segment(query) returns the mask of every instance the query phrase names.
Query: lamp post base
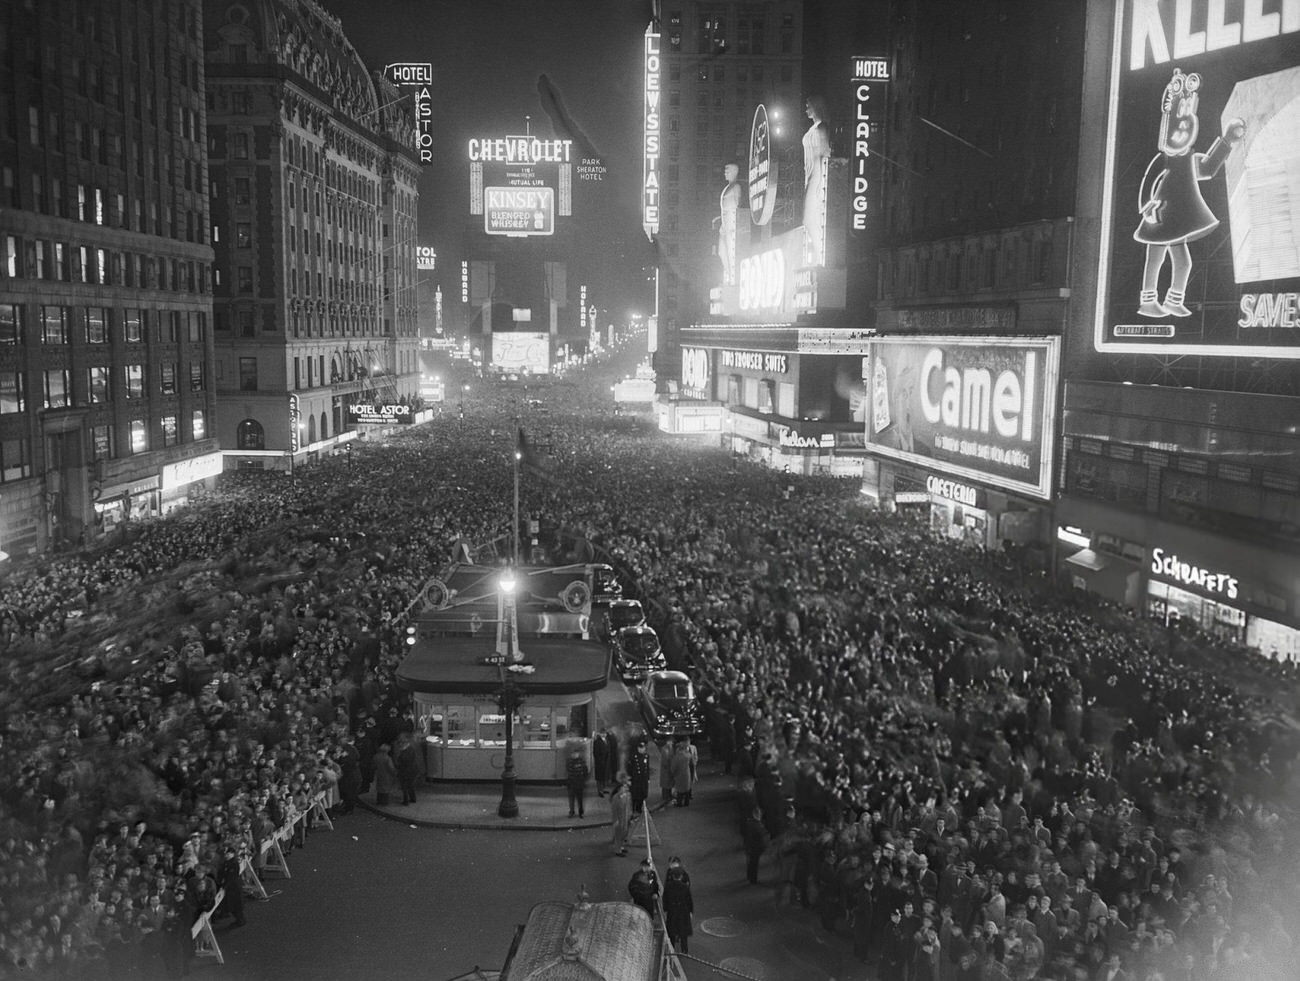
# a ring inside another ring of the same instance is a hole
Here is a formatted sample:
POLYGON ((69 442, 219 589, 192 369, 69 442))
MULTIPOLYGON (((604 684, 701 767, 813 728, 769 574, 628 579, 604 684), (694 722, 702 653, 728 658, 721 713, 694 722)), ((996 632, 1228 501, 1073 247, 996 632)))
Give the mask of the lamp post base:
POLYGON ((502 795, 498 810, 498 816, 505 818, 517 817, 519 813, 519 808, 516 796, 516 779, 512 763, 503 770, 501 782, 502 786, 502 795))

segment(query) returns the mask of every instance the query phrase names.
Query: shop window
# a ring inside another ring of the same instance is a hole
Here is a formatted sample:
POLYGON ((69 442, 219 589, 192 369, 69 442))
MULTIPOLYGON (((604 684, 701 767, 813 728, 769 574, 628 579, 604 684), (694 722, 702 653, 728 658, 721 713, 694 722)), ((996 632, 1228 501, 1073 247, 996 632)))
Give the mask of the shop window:
POLYGON ((125 388, 123 396, 127 399, 139 399, 143 397, 144 391, 144 368, 142 364, 129 364, 124 367, 125 388))
POLYGON ((26 407, 26 397, 24 381, 24 376, 21 372, 13 371, 0 371, 0 415, 22 413, 26 407))
POLYGON ((552 725, 551 713, 549 709, 542 709, 532 712, 521 713, 519 720, 519 738, 525 748, 550 748, 552 725))
POLYGON ((478 717, 478 745, 486 747, 506 747, 506 716, 490 707, 485 707, 480 710, 478 717))
POLYGON ((443 720, 443 733, 446 745, 450 747, 472 747, 476 744, 475 719, 475 708, 471 705, 448 705, 443 720))
POLYGON ((24 338, 23 323, 23 308, 15 304, 0 304, 0 345, 17 345, 23 343, 24 338))
POLYGON ((70 372, 66 369, 51 369, 44 372, 44 408, 60 408, 67 407, 70 403, 70 372))
POLYGON ((86 369, 87 389, 87 400, 89 404, 99 404, 106 403, 109 399, 109 368, 105 366, 94 366, 86 369))
POLYGON ((32 474, 32 469, 29 440, 25 438, 0 440, 0 482, 6 482, 29 478, 32 474))

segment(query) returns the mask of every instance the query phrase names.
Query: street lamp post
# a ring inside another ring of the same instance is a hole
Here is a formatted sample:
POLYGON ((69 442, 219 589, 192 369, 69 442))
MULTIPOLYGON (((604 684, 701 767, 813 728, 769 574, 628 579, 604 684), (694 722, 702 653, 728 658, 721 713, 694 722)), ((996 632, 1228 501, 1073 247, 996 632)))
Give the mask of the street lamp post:
POLYGON ((516 796, 516 777, 514 765, 513 746, 514 742, 513 719, 517 702, 517 691, 509 667, 519 659, 516 634, 515 581, 511 570, 501 580, 499 586, 504 616, 499 617, 499 638, 498 649, 505 657, 505 663, 501 665, 502 687, 502 710, 505 716, 505 754, 501 780, 502 794, 498 809, 499 816, 505 818, 518 817, 519 808, 516 796), (504 633, 504 650, 499 640, 504 633))

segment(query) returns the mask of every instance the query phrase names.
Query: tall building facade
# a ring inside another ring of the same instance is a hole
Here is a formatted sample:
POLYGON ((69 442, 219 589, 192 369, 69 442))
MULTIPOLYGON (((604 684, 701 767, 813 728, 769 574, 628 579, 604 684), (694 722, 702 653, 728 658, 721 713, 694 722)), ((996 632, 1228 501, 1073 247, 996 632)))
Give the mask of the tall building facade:
POLYGON ((1067 339, 1059 502, 1061 571, 1079 586, 1100 593, 1173 625, 1186 622, 1275 658, 1300 661, 1300 317, 1300 253, 1295 188, 1300 180, 1300 132, 1294 107, 1300 103, 1300 50, 1295 19, 1240 6, 1187 25, 1171 7, 1120 0, 1089 2, 1086 76, 1091 97, 1083 103, 1074 310, 1067 339), (1188 163, 1198 168, 1182 194, 1163 191, 1188 163), (1181 148, 1167 138, 1175 131, 1191 135, 1181 148))
POLYGON ((1044 566, 1050 559, 1061 341, 1071 317, 1071 267, 1085 25, 1084 6, 1069 0, 1012 0, 954 5, 936 0, 896 0, 888 5, 888 23, 872 49, 886 57, 888 78, 874 87, 873 151, 882 163, 874 205, 882 237, 877 250, 875 342, 871 343, 864 492, 886 506, 907 505, 927 509, 935 533, 993 549, 1009 543, 1033 547, 1044 566))
POLYGON ((33 1, 0 5, 0 418, 0 553, 20 555, 95 538, 124 520, 156 515, 184 499, 219 470, 214 424, 211 270, 207 193, 201 4, 197 0, 33 1))
MULTIPOLYGON (((773 134, 785 155, 799 154, 802 113, 802 1, 783 0, 773 3, 750 0, 660 0, 656 24, 662 63, 660 202, 662 217, 654 237, 658 252, 658 339, 654 365, 661 379, 678 379, 681 371, 681 330, 708 317, 710 289, 720 282, 721 268, 716 254, 717 232, 712 219, 719 214, 719 195, 725 183, 724 167, 733 162, 746 173, 752 119, 759 103, 777 110, 780 135, 773 134)), ((788 213, 777 216, 778 227, 786 228, 792 220, 788 213)))
POLYGON ((419 165, 414 149, 415 121, 412 98, 367 69, 343 33, 341 22, 311 0, 250 0, 246 3, 208 2, 205 7, 209 160, 213 224, 216 381, 220 404, 215 430, 230 468, 291 468, 294 459, 328 450, 349 430, 348 406, 355 403, 413 403, 418 397, 419 377, 416 287, 416 225, 419 165))

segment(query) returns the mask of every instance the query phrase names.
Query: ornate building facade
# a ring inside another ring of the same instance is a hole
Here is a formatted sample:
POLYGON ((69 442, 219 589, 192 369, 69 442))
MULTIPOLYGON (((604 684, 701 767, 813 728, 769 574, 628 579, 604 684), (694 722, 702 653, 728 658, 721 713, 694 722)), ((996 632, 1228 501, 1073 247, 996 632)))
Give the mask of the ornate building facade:
POLYGON ((330 450, 348 430, 348 404, 413 402, 418 396, 419 375, 415 261, 418 160, 413 150, 415 119, 410 99, 366 68, 344 34, 339 21, 311 0, 251 0, 244 4, 205 4, 209 162, 213 224, 216 381, 220 405, 215 429, 230 468, 291 468, 293 460, 330 450))

